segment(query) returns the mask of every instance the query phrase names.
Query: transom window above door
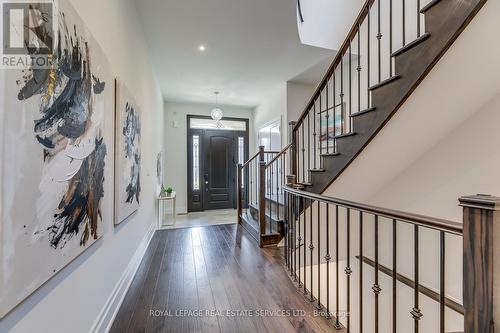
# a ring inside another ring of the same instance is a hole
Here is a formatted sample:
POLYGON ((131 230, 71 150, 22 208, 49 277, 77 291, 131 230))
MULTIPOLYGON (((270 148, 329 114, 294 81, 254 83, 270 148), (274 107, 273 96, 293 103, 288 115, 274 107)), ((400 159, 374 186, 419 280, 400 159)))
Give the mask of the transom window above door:
POLYGON ((203 119, 205 118, 190 118, 190 123, 189 125, 191 129, 216 129, 220 130, 241 131, 247 131, 246 125, 246 121, 232 120, 228 120, 224 119, 220 120, 218 125, 212 118, 203 119))

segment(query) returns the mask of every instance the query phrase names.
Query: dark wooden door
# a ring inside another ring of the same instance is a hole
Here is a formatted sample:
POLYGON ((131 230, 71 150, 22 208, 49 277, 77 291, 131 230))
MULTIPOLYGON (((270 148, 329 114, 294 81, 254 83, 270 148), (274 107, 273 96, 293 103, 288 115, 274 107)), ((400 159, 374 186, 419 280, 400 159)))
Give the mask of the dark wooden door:
POLYGON ((236 208, 236 173, 237 163, 244 163, 248 158, 249 150, 248 119, 232 118, 222 118, 225 120, 244 123, 245 130, 208 128, 198 128, 189 126, 191 119, 212 119, 209 117, 188 115, 187 118, 188 168, 187 196, 188 212, 216 209, 236 208))
POLYGON ((207 210, 216 209, 232 208, 234 205, 234 198, 235 192, 234 187, 235 171, 236 165, 234 143, 234 132, 222 130, 205 130, 203 138, 204 156, 202 179, 204 191, 203 195, 204 201, 203 208, 207 210))

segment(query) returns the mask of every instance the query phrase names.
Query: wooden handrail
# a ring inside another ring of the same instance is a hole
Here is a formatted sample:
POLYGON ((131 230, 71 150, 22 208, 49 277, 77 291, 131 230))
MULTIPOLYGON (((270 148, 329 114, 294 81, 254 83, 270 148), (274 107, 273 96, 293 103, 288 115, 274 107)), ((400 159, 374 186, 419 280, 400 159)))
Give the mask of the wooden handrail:
POLYGON ((462 235, 463 233, 463 227, 461 223, 443 219, 435 218, 417 214, 409 213, 391 209, 378 207, 337 198, 326 196, 292 188, 288 186, 284 186, 284 191, 298 196, 344 207, 392 219, 429 228, 446 232, 451 234, 462 235))
POLYGON ((242 163, 242 168, 246 167, 246 166, 259 156, 259 152, 256 153, 256 154, 251 157, 248 161, 243 164, 242 163))
POLYGON ((363 22, 367 16, 369 11, 369 7, 373 4, 375 0, 366 0, 356 20, 343 43, 341 47, 337 53, 330 66, 324 76, 320 82, 317 86, 312 96, 301 115, 297 121, 293 129, 294 133, 296 131, 304 119, 307 115, 310 109, 312 108, 317 97, 320 94, 323 87, 328 81, 333 72, 340 62, 344 55, 349 49, 349 45, 356 35, 359 27, 363 22))
POLYGON ((286 146, 272 159, 267 163, 266 168, 268 167, 279 158, 285 154, 288 149, 293 145, 291 143, 286 146))

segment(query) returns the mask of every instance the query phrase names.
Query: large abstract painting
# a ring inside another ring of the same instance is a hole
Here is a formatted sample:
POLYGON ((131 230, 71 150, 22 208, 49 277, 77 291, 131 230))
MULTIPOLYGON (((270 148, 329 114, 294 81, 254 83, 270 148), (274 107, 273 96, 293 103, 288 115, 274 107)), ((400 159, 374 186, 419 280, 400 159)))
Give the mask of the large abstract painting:
POLYGON ((75 11, 67 1, 60 0, 54 10, 58 22, 55 31, 55 47, 52 55, 53 63, 49 68, 32 68, 3 70, 0 89, 0 161, 0 318, 7 313, 71 261, 91 246, 103 233, 103 221, 111 221, 113 210, 113 84, 108 62, 99 46, 75 11))
POLYGON ((141 164, 141 126, 140 111, 130 92, 124 84, 116 79, 116 100, 115 104, 116 110, 116 150, 115 163, 116 167, 115 174, 115 224, 119 224, 136 212, 139 206, 140 202, 141 182, 140 178, 141 164))

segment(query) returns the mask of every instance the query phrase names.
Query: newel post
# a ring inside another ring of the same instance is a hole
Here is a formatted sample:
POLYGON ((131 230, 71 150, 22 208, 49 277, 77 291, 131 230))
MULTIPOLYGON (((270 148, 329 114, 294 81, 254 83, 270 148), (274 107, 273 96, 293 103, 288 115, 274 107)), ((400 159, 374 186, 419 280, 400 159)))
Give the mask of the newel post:
POLYGON ((238 164, 237 167, 237 220, 240 225, 241 222, 243 194, 242 191, 243 171, 243 167, 242 164, 238 164))
POLYGON ((500 300, 500 243, 500 198, 487 195, 476 195, 459 198, 460 204, 463 208, 463 292, 465 315, 464 321, 465 333, 494 333, 494 319, 499 320, 500 300))
POLYGON ((266 189, 265 174, 266 164, 264 156, 264 146, 260 146, 259 149, 259 191, 258 195, 259 205, 259 230, 260 234, 259 236, 261 245, 262 243, 262 235, 265 234, 266 215, 265 214, 266 202, 265 195, 266 189))

